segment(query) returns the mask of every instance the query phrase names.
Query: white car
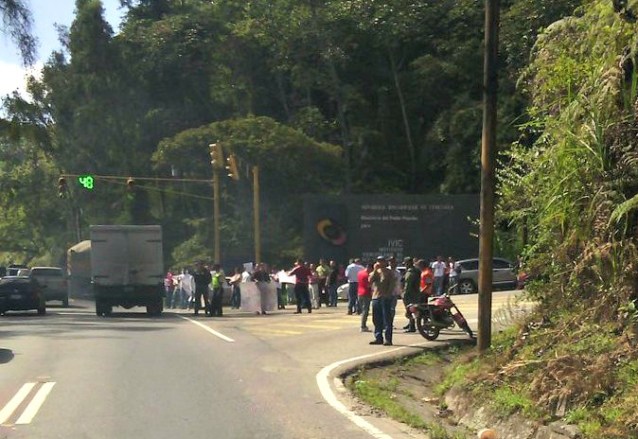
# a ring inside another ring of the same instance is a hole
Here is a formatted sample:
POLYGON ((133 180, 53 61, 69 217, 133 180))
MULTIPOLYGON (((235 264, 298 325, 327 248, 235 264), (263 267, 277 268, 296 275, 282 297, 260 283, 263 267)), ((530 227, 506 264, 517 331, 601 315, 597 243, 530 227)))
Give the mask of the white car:
MULTIPOLYGON (((346 282, 338 287, 337 290, 337 294, 338 300, 342 300, 347 301, 348 299, 349 284, 346 282)), ((401 274, 402 278, 404 276, 406 271, 406 267, 404 266, 398 266, 397 269, 401 274)))

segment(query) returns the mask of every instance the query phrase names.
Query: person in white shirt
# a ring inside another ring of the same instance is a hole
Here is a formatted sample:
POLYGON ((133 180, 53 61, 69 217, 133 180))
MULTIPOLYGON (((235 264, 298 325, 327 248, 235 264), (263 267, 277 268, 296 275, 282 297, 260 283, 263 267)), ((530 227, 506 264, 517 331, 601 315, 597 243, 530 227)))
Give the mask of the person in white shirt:
POLYGON ((351 315, 354 313, 361 314, 358 305, 358 273, 362 270, 366 268, 361 265, 361 258, 356 258, 346 267, 345 274, 349 285, 348 296, 348 309, 347 314, 351 315))
POLYGON ((179 283, 182 297, 182 299, 180 307, 183 309, 187 308, 190 309, 192 305, 191 299, 193 295, 195 288, 194 279, 192 275, 190 274, 188 269, 184 269, 179 279, 179 283))
POLYGON ((433 283, 435 295, 439 296, 443 294, 444 277, 446 268, 446 264, 443 260, 442 256, 437 256, 436 261, 432 263, 433 275, 434 279, 433 283))
POLYGON ((248 282, 252 280, 252 275, 245 266, 243 273, 242 271, 241 276, 241 282, 244 283, 248 282))

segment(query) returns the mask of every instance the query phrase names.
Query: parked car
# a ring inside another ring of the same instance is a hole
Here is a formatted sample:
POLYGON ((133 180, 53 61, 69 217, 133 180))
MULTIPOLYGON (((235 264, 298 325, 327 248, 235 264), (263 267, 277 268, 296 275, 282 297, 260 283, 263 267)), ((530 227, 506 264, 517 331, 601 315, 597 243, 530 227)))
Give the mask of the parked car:
MULTIPOLYGON (((347 301, 348 301, 348 297, 349 285, 347 282, 343 284, 338 286, 337 290, 337 294, 338 300, 347 301)), ((398 266, 397 269, 400 273, 402 278, 404 276, 407 269, 405 266, 398 266)))
POLYGON ((39 315, 44 315, 46 312, 46 300, 42 288, 35 279, 27 276, 5 276, 0 281, 0 314, 4 314, 8 311, 19 310, 17 311, 36 309, 39 315))
MULTIPOLYGON (((518 280, 515 266, 512 262, 502 258, 493 258, 492 273, 493 278, 492 280, 493 288, 516 289, 518 285, 518 280)), ((461 269, 458 281, 458 291, 462 294, 467 294, 476 293, 478 289, 478 274, 479 258, 473 258, 471 259, 460 260, 456 262, 461 269)))
POLYGON ((27 269, 28 267, 27 265, 19 264, 11 264, 6 267, 6 271, 5 276, 17 276, 20 269, 27 269))
POLYGON ((44 291, 46 301, 57 300, 61 301, 64 306, 68 306, 68 288, 66 275, 63 269, 58 267, 33 267, 30 272, 30 276, 38 281, 44 291))

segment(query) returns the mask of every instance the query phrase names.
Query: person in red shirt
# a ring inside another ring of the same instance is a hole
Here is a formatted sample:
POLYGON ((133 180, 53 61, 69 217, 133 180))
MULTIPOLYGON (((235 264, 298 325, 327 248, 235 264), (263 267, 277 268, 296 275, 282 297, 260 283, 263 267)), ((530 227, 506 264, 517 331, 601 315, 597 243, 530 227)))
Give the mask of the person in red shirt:
POLYGON ((295 276, 296 279, 294 289, 297 308, 296 314, 301 313, 302 306, 307 307, 309 313, 313 312, 309 294, 309 280, 312 275, 312 271, 306 266, 301 258, 298 258, 292 270, 288 272, 288 276, 295 276))
POLYGON ((422 300, 427 303, 427 299, 431 296, 433 291, 434 275, 432 270, 429 264, 424 260, 419 260, 416 265, 416 266, 422 270, 420 282, 420 290, 425 296, 422 300))
POLYGON ((369 332, 369 328, 367 327, 367 323, 372 295, 371 287, 369 281, 369 275, 373 270, 373 262, 368 262, 365 269, 360 271, 357 275, 358 302, 361 310, 361 325, 360 332, 369 332))

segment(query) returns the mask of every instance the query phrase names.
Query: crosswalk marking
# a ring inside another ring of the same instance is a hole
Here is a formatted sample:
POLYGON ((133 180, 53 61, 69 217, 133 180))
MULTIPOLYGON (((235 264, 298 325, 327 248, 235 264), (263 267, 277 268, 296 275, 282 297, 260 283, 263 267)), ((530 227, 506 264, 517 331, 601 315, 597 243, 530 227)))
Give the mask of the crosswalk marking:
POLYGON ((35 385, 37 383, 25 383, 14 396, 0 412, 0 424, 4 424, 22 402, 29 394, 35 385))
POLYGON ((17 421, 16 420, 16 424, 29 424, 37 413, 54 386, 56 382, 46 382, 38 391, 17 421))
POLYGON ((24 404, 27 399, 31 396, 31 400, 19 416, 15 424, 27 424, 31 423, 53 388, 56 382, 44 382, 42 383, 30 382, 24 384, 13 397, 4 407, 0 412, 0 425, 4 425, 13 416, 18 416, 16 412, 20 406, 24 404), (34 394, 33 389, 40 384, 34 394))

